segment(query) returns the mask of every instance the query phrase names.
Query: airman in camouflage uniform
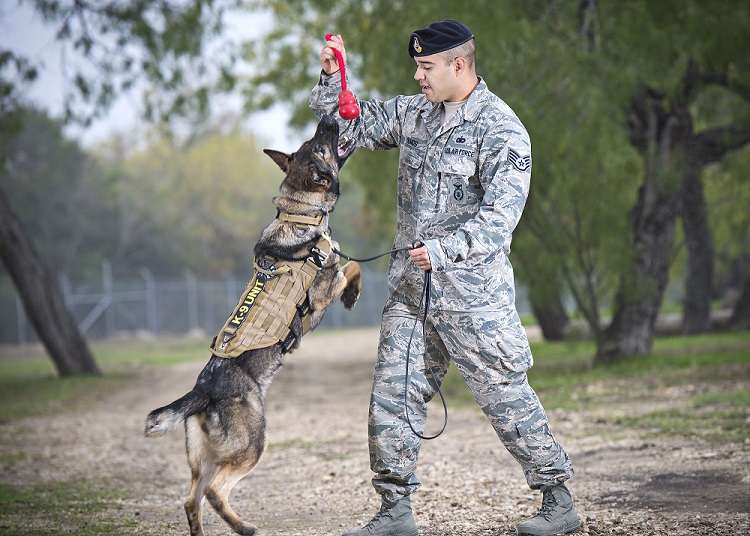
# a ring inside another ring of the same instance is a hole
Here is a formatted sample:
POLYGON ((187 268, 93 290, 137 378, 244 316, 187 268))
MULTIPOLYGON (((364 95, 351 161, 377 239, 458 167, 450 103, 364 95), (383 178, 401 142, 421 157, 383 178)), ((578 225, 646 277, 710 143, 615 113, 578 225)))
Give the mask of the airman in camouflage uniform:
MULTIPOLYGON (((418 240, 424 245, 390 257, 389 296, 384 310, 369 415, 369 447, 374 486, 382 498, 382 509, 364 529, 344 535, 418 535, 408 496, 421 485, 415 473, 421 441, 407 423, 406 412, 417 433, 424 434, 427 406, 453 361, 504 445, 522 466, 530 488, 544 490, 544 505, 538 516, 519 526, 519 534, 556 534, 577 529, 578 519, 564 482, 574 473, 569 457, 551 433, 545 412, 525 375, 534 362, 515 305, 514 275, 508 258, 512 234, 521 216, 529 191, 531 166, 530 141, 524 126, 508 105, 492 93, 474 71, 474 41, 469 29, 457 21, 442 21, 410 35, 409 52, 417 63, 416 77, 424 94, 358 102, 362 113, 351 122, 340 120, 341 136, 356 139, 357 145, 374 150, 398 148, 400 152, 398 179, 398 223, 394 246, 401 247, 418 240), (432 270, 432 302, 424 333, 417 317, 423 285, 423 270, 432 270), (403 406, 407 354, 409 358, 408 408, 403 406)), ((332 48, 345 52, 341 36, 333 36, 320 55, 323 71, 318 85, 311 91, 310 106, 317 115, 335 114, 341 85, 332 48)))

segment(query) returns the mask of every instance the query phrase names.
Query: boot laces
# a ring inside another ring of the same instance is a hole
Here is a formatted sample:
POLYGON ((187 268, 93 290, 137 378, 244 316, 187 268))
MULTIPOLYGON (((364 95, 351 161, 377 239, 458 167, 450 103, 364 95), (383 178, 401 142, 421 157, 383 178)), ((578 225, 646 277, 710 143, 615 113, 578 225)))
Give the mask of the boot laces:
POLYGON ((392 510, 382 505, 380 510, 364 528, 366 529, 371 528, 375 528, 379 526, 388 521, 386 518, 393 519, 392 510))
POLYGON ((542 517, 546 520, 549 521, 552 516, 552 512, 558 505, 557 501, 554 495, 551 491, 549 491, 545 493, 544 492, 543 497, 542 506, 538 512, 537 517, 542 517))

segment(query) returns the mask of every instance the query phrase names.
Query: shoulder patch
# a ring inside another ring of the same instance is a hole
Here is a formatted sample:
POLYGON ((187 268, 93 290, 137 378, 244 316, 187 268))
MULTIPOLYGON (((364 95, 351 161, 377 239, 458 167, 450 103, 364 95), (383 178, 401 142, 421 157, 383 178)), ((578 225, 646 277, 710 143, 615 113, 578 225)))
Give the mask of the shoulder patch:
POLYGON ((517 152, 514 149, 510 148, 508 152, 508 160, 518 171, 525 172, 531 169, 531 156, 529 155, 522 156, 517 152))

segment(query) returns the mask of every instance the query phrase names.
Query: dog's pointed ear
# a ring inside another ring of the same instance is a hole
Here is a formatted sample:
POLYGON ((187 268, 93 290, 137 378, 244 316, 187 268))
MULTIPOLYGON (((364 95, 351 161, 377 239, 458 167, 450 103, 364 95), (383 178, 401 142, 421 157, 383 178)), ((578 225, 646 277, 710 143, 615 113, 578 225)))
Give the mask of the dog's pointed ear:
POLYGON ((289 155, 285 153, 278 151, 269 149, 265 149, 262 151, 273 159, 283 172, 287 173, 289 169, 289 164, 293 157, 293 155, 289 155))

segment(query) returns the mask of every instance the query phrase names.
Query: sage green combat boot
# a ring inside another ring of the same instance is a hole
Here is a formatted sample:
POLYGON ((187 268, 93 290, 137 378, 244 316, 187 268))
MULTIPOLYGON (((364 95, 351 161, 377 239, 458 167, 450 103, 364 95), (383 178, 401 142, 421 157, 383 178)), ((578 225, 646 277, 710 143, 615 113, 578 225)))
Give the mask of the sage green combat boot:
POLYGON ((419 536, 419 532, 414 521, 410 501, 410 497, 406 496, 390 507, 383 504, 380 510, 366 526, 359 530, 344 533, 342 536, 419 536))
POLYGON ((543 492, 542 506, 536 516, 518 526, 517 535, 522 536, 555 536, 561 534, 566 534, 574 531, 580 527, 580 522, 574 507, 570 492, 564 484, 560 484, 543 492))

